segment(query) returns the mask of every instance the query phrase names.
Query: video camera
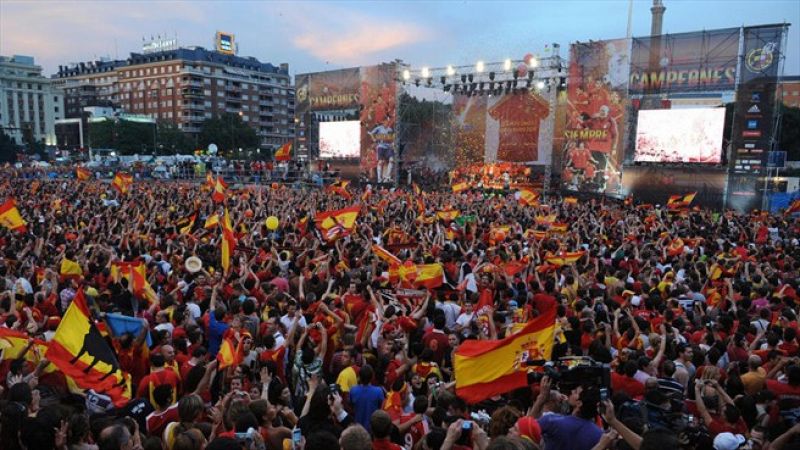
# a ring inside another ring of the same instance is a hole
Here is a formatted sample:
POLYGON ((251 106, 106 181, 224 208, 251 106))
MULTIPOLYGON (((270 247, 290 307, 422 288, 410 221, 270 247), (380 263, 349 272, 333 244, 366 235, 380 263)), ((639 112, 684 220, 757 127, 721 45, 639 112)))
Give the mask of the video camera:
POLYGON ((594 361, 591 357, 574 356, 561 358, 556 361, 529 360, 525 363, 529 367, 543 367, 543 371, 531 370, 527 373, 528 385, 540 382, 544 376, 548 376, 559 389, 563 392, 569 391, 579 386, 611 387, 610 365, 594 361))

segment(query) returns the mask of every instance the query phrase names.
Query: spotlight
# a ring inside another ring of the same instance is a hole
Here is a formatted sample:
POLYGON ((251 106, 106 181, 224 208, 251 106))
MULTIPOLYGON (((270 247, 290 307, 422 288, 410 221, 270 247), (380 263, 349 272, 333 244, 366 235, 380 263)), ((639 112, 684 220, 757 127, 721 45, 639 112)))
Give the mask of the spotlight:
POLYGON ((466 83, 467 79, 467 76, 463 74, 462 74, 460 78, 462 83, 466 83))
POLYGON ((446 82, 446 78, 445 76, 441 76, 440 80, 441 84, 445 84, 446 82))
POLYGON ((479 73, 483 72, 485 67, 484 62, 482 61, 478 61, 476 64, 476 71, 479 73))
POLYGON ((402 73, 402 76, 403 80, 408 81, 410 78, 410 72, 408 69, 404 69, 402 73))
POLYGON ((423 67, 421 71, 421 74, 423 78, 428 78, 430 74, 429 69, 428 67, 423 67))
POLYGON ((469 82, 472 83, 474 78, 473 74, 469 74, 468 77, 469 82))
POLYGON ((448 76, 452 76, 455 75, 455 70, 452 65, 448 65, 446 71, 446 72, 448 76))
POLYGON ((538 67, 539 63, 539 61, 534 57, 532 57, 529 62, 529 67, 534 68, 538 67))
POLYGON ((539 90, 543 89, 545 86, 545 85, 544 81, 538 81, 536 84, 536 88, 539 90))
POLYGON ((512 62, 511 59, 506 59, 503 66, 505 71, 510 71, 512 66, 512 62))
POLYGON ((490 72, 489 75, 489 79, 493 81, 495 78, 495 72, 490 72))

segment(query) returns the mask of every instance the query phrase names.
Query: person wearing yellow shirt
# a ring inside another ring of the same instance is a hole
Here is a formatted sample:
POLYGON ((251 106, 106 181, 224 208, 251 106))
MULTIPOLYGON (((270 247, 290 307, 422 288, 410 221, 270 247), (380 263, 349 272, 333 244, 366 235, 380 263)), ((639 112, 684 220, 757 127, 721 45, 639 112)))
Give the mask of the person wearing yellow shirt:
POLYGON ((357 352, 354 348, 350 350, 342 354, 341 364, 346 367, 339 373, 336 382, 340 387, 343 397, 344 397, 349 393, 350 389, 358 383, 358 374, 357 367, 353 364, 357 356, 357 352))

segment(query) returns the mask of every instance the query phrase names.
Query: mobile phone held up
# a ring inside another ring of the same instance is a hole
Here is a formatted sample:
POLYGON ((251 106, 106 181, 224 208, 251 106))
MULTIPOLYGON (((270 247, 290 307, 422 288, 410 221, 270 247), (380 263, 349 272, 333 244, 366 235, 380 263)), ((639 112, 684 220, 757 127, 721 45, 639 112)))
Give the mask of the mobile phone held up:
POLYGON ((299 448, 302 436, 301 430, 299 428, 295 427, 292 431, 292 448, 293 450, 299 448))
POLYGON ((471 437, 473 426, 472 421, 464 420, 462 424, 461 434, 456 442, 457 445, 465 446, 469 446, 471 442, 471 437))

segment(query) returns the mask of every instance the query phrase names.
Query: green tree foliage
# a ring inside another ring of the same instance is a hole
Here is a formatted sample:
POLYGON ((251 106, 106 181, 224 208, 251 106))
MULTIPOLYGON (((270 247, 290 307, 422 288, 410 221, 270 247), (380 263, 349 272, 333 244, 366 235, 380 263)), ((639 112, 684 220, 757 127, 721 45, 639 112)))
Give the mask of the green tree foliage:
POLYGON ((17 146, 13 139, 0 127, 0 163, 11 162, 16 162, 16 158, 17 146))
POLYGON ((243 122, 241 116, 234 114, 227 113, 204 121, 198 141, 199 148, 205 148, 212 143, 216 144, 221 151, 226 153, 238 148, 249 149, 253 149, 257 147, 259 143, 259 139, 255 130, 243 122))
POLYGON ((157 134, 157 138, 159 149, 159 153, 168 154, 186 154, 191 153, 195 150, 193 140, 179 129, 173 122, 160 120, 157 124, 158 128, 157 134))

